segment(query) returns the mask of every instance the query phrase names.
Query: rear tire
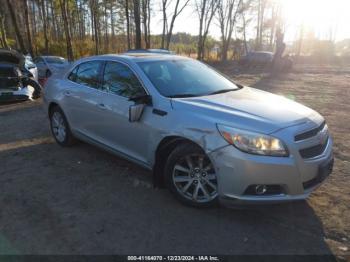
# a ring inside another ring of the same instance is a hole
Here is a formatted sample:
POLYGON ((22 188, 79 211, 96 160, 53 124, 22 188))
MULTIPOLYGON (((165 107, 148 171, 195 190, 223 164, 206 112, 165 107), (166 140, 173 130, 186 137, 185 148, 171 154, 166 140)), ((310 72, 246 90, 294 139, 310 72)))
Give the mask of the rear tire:
POLYGON ((210 160, 200 147, 194 144, 188 143, 181 144, 172 151, 167 160, 165 167, 165 181, 169 189, 180 202, 186 205, 194 207, 208 207, 217 205, 218 201, 217 176, 215 170, 210 160))
POLYGON ((71 132, 68 122, 62 110, 57 106, 55 106, 55 107, 51 109, 49 117, 50 117, 50 126, 52 134, 58 144, 65 147, 71 146, 75 144, 76 140, 71 132))

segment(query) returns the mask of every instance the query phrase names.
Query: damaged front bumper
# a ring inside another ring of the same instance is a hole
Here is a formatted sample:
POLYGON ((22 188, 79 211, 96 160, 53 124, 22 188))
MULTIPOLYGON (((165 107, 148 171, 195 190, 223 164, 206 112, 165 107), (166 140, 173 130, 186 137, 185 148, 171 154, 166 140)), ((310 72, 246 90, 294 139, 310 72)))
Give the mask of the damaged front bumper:
POLYGON ((240 204, 266 204, 293 201, 306 199, 310 194, 314 190, 321 184, 332 171, 333 164, 332 139, 330 138, 324 152, 319 157, 312 159, 304 160, 292 155, 289 157, 274 157, 254 155, 248 154, 240 151, 233 146, 229 145, 210 153, 209 156, 215 167, 218 178, 218 190, 220 202, 226 206, 240 204))
POLYGON ((23 88, 19 88, 18 90, 4 89, 0 89, 0 102, 4 102, 21 101, 25 100, 32 99, 33 94, 35 90, 33 87, 28 85, 29 86, 27 86, 23 88))

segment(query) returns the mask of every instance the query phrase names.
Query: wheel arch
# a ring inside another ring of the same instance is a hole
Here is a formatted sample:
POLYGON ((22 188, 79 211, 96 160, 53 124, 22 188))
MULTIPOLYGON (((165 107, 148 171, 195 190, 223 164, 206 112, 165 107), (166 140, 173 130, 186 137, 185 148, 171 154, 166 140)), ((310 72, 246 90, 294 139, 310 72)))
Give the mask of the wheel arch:
POLYGON ((155 159, 153 167, 153 183, 155 187, 163 188, 165 187, 164 178, 164 170, 167 159, 170 153, 178 146, 183 143, 187 143, 196 145, 197 146, 202 150, 204 151, 202 147, 197 143, 190 139, 181 136, 171 135, 173 136, 168 136, 163 138, 159 143, 155 152, 155 159))
POLYGON ((59 107, 60 108, 59 104, 55 102, 51 102, 48 107, 48 113, 47 111, 49 118, 50 116, 52 111, 54 107, 59 107))

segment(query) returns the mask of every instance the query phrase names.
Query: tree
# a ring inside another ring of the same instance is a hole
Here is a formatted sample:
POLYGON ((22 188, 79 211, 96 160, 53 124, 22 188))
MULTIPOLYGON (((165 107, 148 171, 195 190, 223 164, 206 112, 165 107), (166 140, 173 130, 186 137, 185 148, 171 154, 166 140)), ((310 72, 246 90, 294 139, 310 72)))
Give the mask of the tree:
POLYGON ((127 39, 127 48, 129 49, 131 48, 130 31, 130 24, 129 7, 129 0, 125 0, 125 9, 126 23, 127 39))
POLYGON ((29 18, 28 5, 27 0, 24 0, 23 4, 25 17, 26 30, 27 34, 28 48, 29 52, 31 55, 31 56, 35 55, 33 54, 32 41, 30 27, 29 18))
POLYGON ((162 41, 161 48, 164 48, 169 49, 169 47, 172 35, 175 22, 176 19, 181 13, 188 4, 190 0, 185 0, 180 6, 180 0, 176 0, 175 4, 174 5, 174 10, 171 17, 170 24, 169 26, 168 23, 168 17, 167 10, 172 2, 167 0, 162 0, 162 4, 163 22, 163 26, 162 41))
POLYGON ((63 21, 65 34, 66 41, 67 57, 69 61, 73 61, 74 59, 71 41, 71 37, 69 28, 68 24, 67 13, 67 0, 59 0, 63 21))
POLYGON ((144 39, 146 47, 146 49, 150 48, 150 43, 151 39, 150 38, 151 35, 150 30, 151 11, 150 4, 150 0, 142 0, 142 11, 143 21, 144 35, 144 39))
POLYGON ((242 28, 243 36, 244 48, 245 54, 248 54, 249 50, 248 49, 247 38, 246 33, 247 25, 249 21, 247 21, 245 15, 243 11, 242 16, 242 28))
POLYGON ((235 26, 238 14, 243 12, 242 5, 242 0, 219 0, 218 5, 218 17, 221 33, 222 48, 221 53, 221 60, 226 62, 227 58, 228 48, 229 48, 232 36, 233 30, 235 26))
POLYGON ((209 30, 211 23, 218 6, 218 0, 196 0, 196 9, 198 14, 199 20, 199 31, 197 49, 197 59, 202 60, 204 59, 204 51, 205 43, 209 30))
POLYGON ((140 9, 140 0, 133 0, 134 10, 134 14, 135 32, 135 48, 137 49, 141 49, 142 47, 141 40, 142 42, 141 35, 141 26, 140 9))
POLYGON ((257 20, 256 43, 256 50, 261 50, 262 48, 263 37, 265 12, 267 1, 268 0, 258 0, 257 6, 258 10, 257 20))
POLYGON ((7 49, 8 47, 6 34, 5 25, 5 16, 2 9, 0 11, 0 30, 1 38, 0 36, 1 42, 2 47, 3 47, 7 49))
POLYGON ((99 53, 99 24, 98 5, 98 1, 96 0, 90 0, 90 4, 91 20, 91 26, 93 38, 93 40, 95 44, 95 55, 98 55, 99 53))
POLYGON ((17 22, 16 14, 15 13, 11 2, 9 1, 11 0, 6 0, 8 9, 11 17, 12 21, 16 36, 18 43, 20 48, 23 53, 27 53, 22 36, 19 29, 17 22))
POLYGON ((47 32, 47 19, 45 7, 45 0, 41 0, 41 9, 43 25, 44 40, 45 46, 45 53, 48 54, 49 52, 49 48, 48 46, 49 42, 47 32))

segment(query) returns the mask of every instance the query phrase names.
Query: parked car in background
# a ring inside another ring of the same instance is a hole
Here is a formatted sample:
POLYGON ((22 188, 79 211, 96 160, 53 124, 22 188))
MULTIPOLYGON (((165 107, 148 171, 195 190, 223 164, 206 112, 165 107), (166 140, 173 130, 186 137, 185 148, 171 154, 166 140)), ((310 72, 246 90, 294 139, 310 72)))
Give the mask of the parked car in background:
POLYGON ((240 59, 240 63, 241 65, 250 66, 268 66, 272 64, 274 56, 274 53, 270 52, 260 51, 252 51, 247 54, 240 59))
POLYGON ((134 162, 153 171, 154 181, 157 186, 165 184, 181 202, 189 205, 201 207, 215 204, 219 200, 225 204, 241 202, 266 203, 305 199, 331 173, 333 165, 332 140, 323 117, 311 109, 286 98, 266 92, 237 84, 199 61, 175 55, 130 53, 122 55, 106 55, 87 58, 76 61, 66 73, 49 78, 45 89, 44 101, 49 118, 52 134, 60 146, 71 146, 76 138, 98 146, 134 162))
POLYGON ((56 73, 62 72, 65 68, 69 66, 69 63, 65 58, 57 56, 39 56, 34 59, 34 63, 35 63, 38 69, 38 72, 39 78, 47 78, 56 73))
POLYGON ((25 66, 25 60, 24 56, 16 51, 10 50, 0 49, 0 102, 6 102, 20 100, 35 99, 40 97, 41 91, 41 87, 33 78, 32 74, 25 66))

